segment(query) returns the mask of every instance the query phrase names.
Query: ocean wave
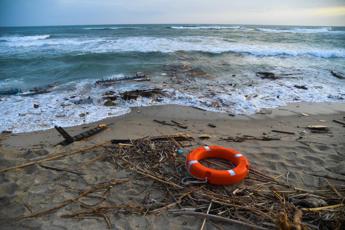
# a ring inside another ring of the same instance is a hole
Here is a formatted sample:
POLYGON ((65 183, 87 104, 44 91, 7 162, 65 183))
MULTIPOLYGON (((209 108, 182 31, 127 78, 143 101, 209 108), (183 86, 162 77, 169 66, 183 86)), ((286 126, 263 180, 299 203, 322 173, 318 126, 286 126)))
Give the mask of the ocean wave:
POLYGON ((319 33, 345 33, 345 31, 342 31, 332 30, 332 28, 328 27, 324 27, 320 28, 300 28, 284 29, 280 29, 262 28, 258 28, 256 29, 263 32, 272 33, 302 33, 306 34, 319 33))
POLYGON ((135 27, 121 26, 115 27, 117 26, 113 26, 109 27, 86 27, 82 29, 87 30, 113 30, 128 29, 137 29, 140 27, 135 27))
POLYGON ((12 42, 8 45, 14 49, 14 52, 26 52, 25 48, 18 51, 18 47, 26 48, 30 51, 49 50, 47 51, 55 50, 58 52, 101 53, 141 52, 144 53, 152 52, 171 53, 179 51, 193 51, 219 54, 229 52, 243 54, 258 56, 310 56, 322 58, 345 58, 345 49, 341 48, 315 47, 311 45, 303 44, 279 43, 251 43, 231 42, 226 40, 213 37, 196 36, 164 38, 158 37, 147 37, 141 36, 137 37, 114 38, 110 37, 106 38, 58 38, 43 40, 33 40, 17 42, 12 42))
POLYGON ((32 35, 30 36, 4 36, 0 37, 1 42, 2 41, 9 42, 26 42, 31 41, 44 40, 50 38, 50 35, 32 35))
POLYGON ((238 26, 172 26, 168 28, 182 30, 218 30, 235 29, 239 29, 242 27, 238 26))
POLYGON ((57 50, 68 51, 70 48, 70 51, 75 51, 75 49, 85 45, 87 44, 92 45, 96 45, 105 40, 101 38, 54 38, 46 39, 50 37, 45 38, 41 37, 43 38, 22 40, 20 39, 16 40, 8 41, 6 45, 9 47, 16 48, 25 48, 32 49, 30 48, 39 49, 39 48, 46 49, 53 49, 57 50))
POLYGON ((213 53, 217 54, 230 52, 258 56, 311 56, 323 58, 330 58, 332 57, 341 58, 345 57, 345 49, 338 49, 316 48, 308 46, 279 43, 273 44, 267 44, 263 43, 257 44, 252 44, 229 42, 222 39, 216 39, 213 37, 196 37, 159 38, 151 37, 132 37, 122 38, 102 43, 102 45, 94 48, 93 52, 154 52, 171 53, 179 51, 193 51, 213 53))

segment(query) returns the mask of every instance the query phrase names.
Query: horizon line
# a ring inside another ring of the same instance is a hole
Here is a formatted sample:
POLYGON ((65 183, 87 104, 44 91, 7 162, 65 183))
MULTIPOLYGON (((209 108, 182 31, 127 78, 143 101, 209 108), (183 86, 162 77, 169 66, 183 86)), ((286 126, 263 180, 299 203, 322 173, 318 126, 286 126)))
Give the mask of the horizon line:
POLYGON ((10 28, 17 27, 15 28, 22 27, 52 27, 73 26, 95 26, 120 25, 225 25, 246 26, 287 26, 308 27, 345 27, 345 23, 344 25, 306 25, 286 24, 252 24, 224 23, 113 23, 107 23, 105 24, 65 24, 45 25, 0 25, 0 28, 10 28))

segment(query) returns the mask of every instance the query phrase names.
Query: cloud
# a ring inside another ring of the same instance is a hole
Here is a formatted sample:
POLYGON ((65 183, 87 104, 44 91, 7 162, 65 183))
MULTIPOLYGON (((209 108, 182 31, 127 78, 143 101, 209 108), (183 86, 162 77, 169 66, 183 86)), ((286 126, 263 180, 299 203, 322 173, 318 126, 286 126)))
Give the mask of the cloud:
POLYGON ((88 24, 111 24, 162 23, 213 23, 236 24, 289 24, 312 25, 345 25, 344 0, 287 0, 283 1, 277 0, 166 0, 29 0, 0 0, 0 25, 45 25, 88 24))
POLYGON ((336 7, 328 7, 312 9, 312 14, 318 16, 327 16, 331 17, 338 16, 345 16, 345 6, 340 6, 336 7))

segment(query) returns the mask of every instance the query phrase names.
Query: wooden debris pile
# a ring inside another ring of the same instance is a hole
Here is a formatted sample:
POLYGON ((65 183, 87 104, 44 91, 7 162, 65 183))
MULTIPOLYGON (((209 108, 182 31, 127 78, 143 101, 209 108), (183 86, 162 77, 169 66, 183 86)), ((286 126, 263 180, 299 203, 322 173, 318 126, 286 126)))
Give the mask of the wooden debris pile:
POLYGON ((165 96, 165 94, 162 90, 158 88, 155 88, 153 89, 137 90, 127 91, 120 94, 120 97, 124 100, 135 100, 139 97, 150 98, 157 99, 160 97, 165 96))
MULTIPOLYGON (((165 136, 149 137, 133 140, 128 139, 118 140, 112 140, 111 144, 101 145, 89 149, 102 148, 102 157, 95 160, 100 161, 106 161, 112 163, 116 169, 127 170, 133 172, 135 176, 128 178, 114 179, 98 184, 93 185, 81 191, 73 198, 66 200, 60 204, 49 209, 32 213, 21 218, 34 218, 53 213, 60 209, 72 204, 79 205, 79 209, 73 209, 62 214, 61 218, 74 218, 78 219, 91 218, 103 218, 108 227, 112 228, 110 215, 117 213, 140 215, 159 215, 167 212, 173 215, 191 215, 204 218, 203 227, 206 220, 242 225, 249 228, 256 229, 339 229, 345 225, 345 186, 336 186, 327 180, 329 186, 314 190, 309 190, 295 187, 279 179, 281 177, 271 177, 252 167, 249 176, 240 184, 232 186, 214 186, 191 179, 185 168, 185 159, 180 150, 194 139, 187 135, 178 134, 165 136), (119 184, 127 183, 132 180, 139 181, 148 181, 154 182, 144 190, 150 194, 162 194, 160 202, 130 201, 120 204, 112 202, 110 198, 113 187, 119 184), (82 200, 88 197, 98 198, 99 202, 89 204, 82 200), (190 178, 189 183, 183 183, 185 178, 190 178)), ((64 154, 57 154, 0 171, 5 172, 66 157, 88 151, 88 149, 64 154)), ((222 169, 231 167, 223 162, 206 160, 206 166, 222 169)))
POLYGON ((142 98, 150 98, 157 101, 161 100, 164 97, 168 95, 161 89, 157 88, 153 88, 151 89, 142 89, 126 91, 121 93, 117 93, 113 91, 108 91, 103 94, 102 97, 105 106, 114 106, 119 102, 118 100, 120 99, 126 101, 132 100, 136 100, 141 97, 142 98))
MULTIPOLYGON (((183 144, 173 138, 157 139, 144 138, 124 144, 118 143, 111 149, 111 154, 108 159, 118 167, 128 169, 148 179, 156 182, 158 186, 153 186, 152 190, 158 189, 167 192, 165 201, 150 207, 143 205, 146 209, 145 213, 156 214, 167 211, 177 215, 192 215, 215 220, 238 224, 257 229, 270 229, 274 228, 291 229, 323 228, 328 229, 334 229, 345 224, 344 186, 337 188, 333 185, 323 189, 312 191, 296 188, 251 168, 249 177, 240 185, 230 186, 214 186, 207 184, 181 184, 182 179, 189 176, 184 167, 185 161, 184 157, 175 153, 183 144)), ((223 164, 207 161, 214 166, 224 168, 229 167, 223 164)))

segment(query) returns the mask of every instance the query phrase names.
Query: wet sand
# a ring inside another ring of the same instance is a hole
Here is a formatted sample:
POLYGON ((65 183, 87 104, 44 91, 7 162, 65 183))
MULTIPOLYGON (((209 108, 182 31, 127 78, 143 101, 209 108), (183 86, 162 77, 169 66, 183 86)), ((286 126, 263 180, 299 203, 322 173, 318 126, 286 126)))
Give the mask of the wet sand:
MULTIPOLYGON (((299 103, 272 110, 266 110, 264 114, 231 117, 227 114, 208 112, 188 107, 174 105, 133 108, 131 113, 120 117, 110 118, 96 123, 66 128, 69 133, 74 135, 103 122, 108 125, 108 129, 86 140, 77 142, 65 147, 54 145, 63 140, 55 129, 21 134, 0 134, 0 170, 15 165, 50 154, 61 152, 68 152, 108 142, 113 139, 130 139, 171 134, 182 132, 190 134, 196 141, 195 145, 219 145, 235 148, 247 156, 252 167, 272 176, 281 176, 287 182, 302 188, 312 189, 328 185, 324 178, 336 178, 336 180, 329 179, 335 184, 345 183, 345 127, 332 120, 345 121, 345 104, 309 103, 299 103), (310 125, 326 125, 330 131, 323 133, 313 133, 306 127, 310 125), (245 140, 238 142, 222 140, 227 138, 240 140, 245 135, 249 135, 258 139, 267 137, 280 140, 265 141, 261 140, 245 140), (169 121, 174 120, 189 127, 185 129, 175 126, 162 125, 152 120, 169 121), (271 130, 286 131, 294 134, 275 132, 271 130), (201 135, 210 137, 207 139, 199 139, 201 135)), ((13 218, 43 209, 73 197, 77 188, 85 188, 85 184, 95 184, 114 177, 132 179, 127 183, 117 185, 111 193, 115 202, 130 203, 144 199, 145 188, 151 186, 152 182, 141 180, 132 173, 122 169, 115 169, 110 162, 91 161, 102 154, 102 150, 91 150, 82 154, 78 154, 47 163, 46 165, 63 168, 72 168, 79 174, 63 171, 55 171, 36 165, 17 170, 0 173, 0 221, 3 229, 103 229, 107 227, 103 219, 64 219, 59 217, 70 209, 69 205, 51 214, 36 218, 14 222, 13 218), (86 167, 85 162, 90 162, 86 167)), ((197 229, 201 226, 202 218, 178 216, 166 213, 159 215, 135 215, 115 214, 111 216, 114 229, 163 229, 197 229)), ((206 225, 206 229, 215 229, 219 227, 209 220, 206 225)), ((239 229, 240 226, 217 223, 224 228, 239 229)))

